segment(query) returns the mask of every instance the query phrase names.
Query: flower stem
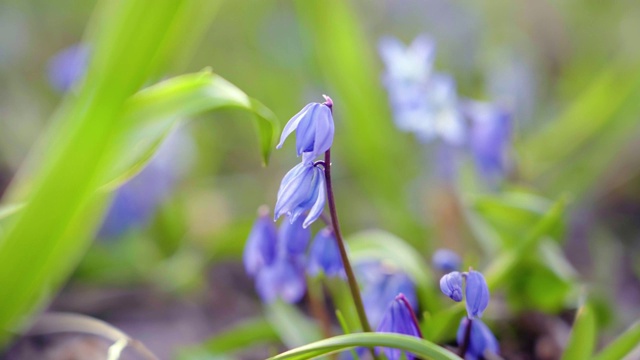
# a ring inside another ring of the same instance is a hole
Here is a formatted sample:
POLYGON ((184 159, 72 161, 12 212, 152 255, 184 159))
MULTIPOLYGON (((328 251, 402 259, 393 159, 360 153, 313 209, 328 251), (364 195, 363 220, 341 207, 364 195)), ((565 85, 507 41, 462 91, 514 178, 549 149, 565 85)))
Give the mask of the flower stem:
POLYGON ((331 151, 330 149, 325 152, 325 172, 327 196, 333 230, 340 252, 340 254, 350 290, 354 303, 363 331, 367 332, 371 332, 371 328, 368 321, 356 279, 348 257, 340 229, 335 202, 331 178, 331 151))

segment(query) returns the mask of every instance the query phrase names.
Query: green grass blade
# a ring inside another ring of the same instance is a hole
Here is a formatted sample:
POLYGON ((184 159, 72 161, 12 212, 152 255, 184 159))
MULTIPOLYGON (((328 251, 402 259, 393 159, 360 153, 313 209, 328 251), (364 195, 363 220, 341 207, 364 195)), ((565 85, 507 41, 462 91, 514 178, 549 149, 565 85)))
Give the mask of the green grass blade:
POLYGON ((591 359, 594 360, 621 360, 635 349, 640 346, 640 322, 636 322, 628 329, 591 359))
POLYGON ((596 345, 596 320, 594 311, 587 303, 578 309, 567 346, 561 359, 564 360, 582 360, 590 358, 596 345))
POLYGON ((405 350, 412 353, 420 358, 436 360, 459 360, 460 358, 451 352, 435 344, 425 340, 410 336, 390 333, 357 333, 355 334, 342 335, 322 340, 303 346, 296 348, 271 358, 269 360, 294 360, 311 359, 351 349, 355 347, 390 347, 405 350))
POLYGON ((283 301, 279 300, 270 304, 266 304, 264 307, 266 318, 273 328, 279 335, 281 341, 288 347, 294 347, 304 345, 322 338, 320 330, 314 321, 307 317, 294 306, 283 301))
MULTIPOLYGON (((159 59, 162 50, 180 34, 185 40, 190 36, 196 36, 195 29, 197 24, 188 22, 180 17, 189 15, 180 9, 189 1, 161 0, 104 0, 98 5, 87 41, 93 45, 93 54, 86 78, 75 96, 67 100, 55 117, 57 121, 54 125, 59 131, 50 132, 56 137, 43 142, 47 145, 42 154, 32 154, 34 170, 29 172, 30 189, 27 196, 18 196, 18 201, 27 201, 24 209, 11 218, 6 227, 6 232, 0 242, 0 287, 8 296, 0 297, 0 328, 10 328, 19 324, 57 289, 76 264, 87 246, 109 199, 107 194, 96 191, 111 166, 108 155, 111 142, 124 126, 125 102, 152 77, 157 76, 171 59, 159 59), (191 25, 176 29, 176 23, 191 25)), ((16 197, 10 193, 8 198, 16 197)))

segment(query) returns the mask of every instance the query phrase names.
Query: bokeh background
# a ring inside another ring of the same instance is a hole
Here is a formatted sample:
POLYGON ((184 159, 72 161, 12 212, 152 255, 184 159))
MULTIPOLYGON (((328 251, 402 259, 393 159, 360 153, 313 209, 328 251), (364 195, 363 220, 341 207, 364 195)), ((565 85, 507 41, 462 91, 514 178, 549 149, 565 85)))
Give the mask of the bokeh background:
MULTIPOLYGON (((435 247, 455 248, 469 262, 484 264, 504 245, 482 239, 466 215, 469 210, 493 214, 493 224, 517 235, 528 216, 563 195, 570 201, 556 247, 569 261, 560 263, 571 276, 560 282, 523 267, 504 291, 513 308, 563 317, 578 284, 595 298, 605 342, 640 316, 640 121, 640 21, 640 4, 634 1, 458 1, 426 0, 297 2, 269 1, 222 1, 209 28, 186 65, 165 77, 210 68, 271 109, 283 124, 309 101, 322 101, 321 94, 331 95, 335 103, 336 135, 334 145, 335 190, 344 233, 379 227, 402 237, 428 259, 435 247), (407 44, 420 33, 430 35, 437 43, 436 70, 452 74, 462 96, 507 104, 514 118, 513 168, 499 189, 484 187, 474 176, 470 162, 465 160, 455 186, 437 176, 435 149, 396 129, 381 80, 384 66, 376 50, 381 36, 395 36, 407 44)), ((91 315, 111 323, 141 341, 162 358, 173 358, 180 349, 200 344, 232 324, 261 312, 259 301, 240 261, 244 244, 259 205, 273 206, 281 177, 297 162, 289 142, 283 151, 273 152, 269 166, 263 168, 253 126, 247 114, 224 110, 199 116, 173 133, 146 169, 129 183, 129 194, 118 193, 111 213, 75 271, 48 308, 91 315)), ((50 82, 51 59, 64 49, 80 42, 95 5, 94 1, 1 1, 0 6, 0 191, 6 188, 45 129, 65 94, 50 82)), ((3 357, 61 359, 72 358, 64 353, 105 351, 89 337, 54 337, 34 343, 23 339, 7 348, 3 357)), ((277 344, 244 352, 241 358, 262 358, 277 344)), ((520 318, 522 326, 540 326, 538 316, 520 318)), ((520 354, 524 360, 541 356, 520 354)))

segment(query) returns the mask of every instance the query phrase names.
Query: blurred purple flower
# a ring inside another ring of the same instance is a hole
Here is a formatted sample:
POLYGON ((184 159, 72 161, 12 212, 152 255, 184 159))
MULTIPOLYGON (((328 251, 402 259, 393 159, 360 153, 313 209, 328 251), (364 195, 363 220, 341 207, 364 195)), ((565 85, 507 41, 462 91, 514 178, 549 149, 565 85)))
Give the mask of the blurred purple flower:
POLYGON ((459 255, 450 249, 446 249, 442 248, 435 251, 432 257, 432 262, 434 267, 438 270, 444 272, 450 272, 459 270, 461 265, 461 259, 459 255))
POLYGON ((460 146, 465 140, 465 129, 464 120, 458 108, 458 99, 454 79, 448 75, 433 72, 433 63, 435 56, 435 46, 433 41, 425 36, 420 36, 407 48, 396 39, 386 37, 381 40, 379 46, 380 53, 386 66, 386 71, 383 77, 383 82, 388 91, 395 122, 400 130, 414 133, 422 142, 428 142, 438 138, 453 146, 460 146))
POLYGON ((453 271, 443 276, 440 281, 440 288, 443 293, 453 300, 457 302, 462 301, 463 297, 463 291, 462 274, 457 271, 453 271))
POLYGON ((306 291, 306 283, 304 273, 304 269, 301 263, 298 259, 281 256, 270 266, 262 268, 258 273, 256 277, 256 289, 263 302, 270 303, 279 298, 288 303, 295 303, 302 299, 306 291))
MULTIPOLYGON (((418 338, 422 338, 419 326, 416 321, 415 313, 409 302, 403 294, 399 294, 395 298, 389 305, 377 328, 376 332, 391 333, 395 333, 413 336, 418 338)), ((404 354, 407 360, 412 360, 415 358, 413 354, 405 352, 403 350, 391 348, 381 348, 388 360, 400 360, 404 354)))
POLYGON ((309 241, 311 238, 311 229, 303 227, 303 222, 301 217, 299 217, 292 222, 288 221, 284 221, 281 225, 278 233, 280 250, 284 255, 293 257, 302 256, 305 254, 309 241))
POLYGON ((69 91, 85 74, 89 59, 89 50, 87 46, 82 44, 75 44, 59 52, 50 59, 48 66, 48 75, 50 84, 57 90, 63 92, 69 91))
POLYGON ((486 280, 482 274, 471 269, 466 275, 465 298, 468 316, 472 318, 480 317, 488 305, 490 296, 486 280))
POLYGON ((271 220, 267 211, 261 209, 258 218, 254 224, 246 243, 243 255, 243 260, 246 272, 251 276, 255 276, 262 268, 267 267, 273 264, 276 258, 277 231, 274 224, 271 220))
POLYGON ((276 148, 281 148, 285 140, 291 133, 296 132, 296 148, 298 156, 303 155, 303 159, 311 160, 321 155, 331 147, 334 135, 334 123, 331 109, 333 104, 331 99, 325 95, 327 101, 323 104, 317 103, 311 103, 305 106, 300 112, 290 119, 284 128, 279 142, 276 148))
POLYGON ((458 329, 456 338, 459 346, 461 346, 464 341, 466 330, 470 320, 472 321, 471 325, 469 341, 466 353, 464 357, 467 360, 479 360, 487 358, 485 354, 499 354, 499 345, 497 340, 489 328, 479 319, 470 319, 465 316, 462 320, 458 329))
POLYGON ((291 222, 294 222, 298 217, 308 211, 302 227, 306 228, 316 220, 321 214, 324 208, 326 197, 324 170, 310 162, 303 161, 287 173, 283 179, 278 193, 275 208, 275 220, 284 214, 288 215, 291 222))
POLYGON ((178 182, 190 168, 193 161, 194 152, 192 140, 185 131, 178 131, 171 134, 163 143, 153 157, 141 172, 117 189, 112 203, 98 233, 99 238, 114 238, 122 235, 131 229, 144 227, 149 223, 159 205, 168 198, 178 182))
POLYGON ((328 277, 337 277, 335 276, 345 277, 345 273, 336 239, 330 228, 324 228, 317 234, 312 243, 309 253, 307 265, 307 273, 312 276, 317 276, 321 273, 328 277))
POLYGON ((356 265, 356 271, 362 286, 362 297, 367 317, 371 325, 375 327, 379 324, 385 312, 388 305, 399 293, 403 293, 412 307, 417 308, 417 298, 414 285, 410 278, 403 272, 385 265, 379 262, 364 262, 356 265))
POLYGON ((470 136, 469 143, 478 171, 484 178, 493 183, 497 182, 504 176, 508 169, 508 159, 512 130, 512 119, 510 114, 502 108, 489 103, 473 101, 467 101, 464 105, 464 112, 470 121, 470 136))

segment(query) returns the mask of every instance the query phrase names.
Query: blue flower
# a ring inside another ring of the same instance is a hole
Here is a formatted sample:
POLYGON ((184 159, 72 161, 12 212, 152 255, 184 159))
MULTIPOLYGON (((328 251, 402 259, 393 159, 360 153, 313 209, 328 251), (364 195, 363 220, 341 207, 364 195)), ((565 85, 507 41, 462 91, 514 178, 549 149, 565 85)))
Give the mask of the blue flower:
POLYGON ((417 308, 417 298, 414 285, 410 278, 403 272, 379 262, 368 262, 355 265, 357 273, 362 286, 362 296, 364 305, 368 320, 373 327, 377 326, 382 318, 388 305, 395 297, 398 293, 403 293, 413 308, 417 308))
POLYGON ((282 256, 276 259, 276 261, 270 266, 262 268, 258 273, 256 277, 256 289, 263 302, 267 303, 271 303, 279 298, 288 303, 295 303, 301 300, 306 291, 306 284, 303 266, 299 260, 282 256))
POLYGON ((331 109, 333 104, 330 98, 325 96, 327 101, 323 104, 317 103, 311 103, 305 106, 300 112, 290 119, 284 128, 279 142, 276 148, 281 148, 285 140, 292 132, 296 131, 296 148, 298 156, 303 155, 307 159, 313 159, 327 151, 332 145, 334 134, 334 123, 331 109))
POLYGON ((278 234, 279 238, 279 246, 280 250, 284 255, 294 257, 299 256, 303 256, 306 252, 309 241, 311 238, 311 229, 303 227, 303 218, 299 217, 292 222, 284 221, 280 226, 278 234))
POLYGON ((510 114, 505 110, 499 107, 489 103, 471 101, 467 101, 464 107, 465 115, 469 118, 471 123, 469 144, 479 173, 486 179, 493 182, 500 180, 508 170, 509 151, 512 129, 512 119, 510 114))
POLYGON ((436 250, 432 257, 432 261, 435 268, 440 271, 445 272, 450 272, 459 270, 461 265, 461 260, 459 255, 453 251, 445 248, 436 250))
POLYGON ((432 39, 425 35, 420 35, 414 39, 412 43, 407 47, 397 39, 392 37, 384 37, 380 40, 378 49, 381 57, 386 66, 386 72, 384 76, 384 81, 386 85, 402 82, 411 83, 418 83, 425 82, 430 76, 435 58, 435 43, 432 39))
POLYGON ((309 275, 316 276, 322 273, 328 277, 345 276, 343 265, 336 239, 330 228, 324 228, 317 234, 312 243, 309 253, 307 265, 307 271, 309 275))
POLYGON ((276 258, 277 231, 266 210, 261 208, 259 216, 253 226, 246 243, 243 255, 243 260, 246 272, 250 275, 255 276, 262 268, 267 267, 273 264, 276 258))
POLYGON ((443 276, 440 281, 440 287, 442 292, 453 300, 457 302, 461 302, 463 297, 462 280, 462 276, 460 272, 454 271, 443 276))
MULTIPOLYGON (((415 314, 409 302, 403 294, 398 294, 388 307, 376 331, 378 332, 403 334, 422 338, 420 330, 416 320, 415 314)), ((391 348, 381 348, 388 360, 399 360, 402 356, 403 350, 391 348)), ((405 352, 406 360, 413 360, 415 357, 410 353, 405 352)))
POLYGON ((303 227, 306 228, 316 220, 321 214, 324 208, 326 197, 324 170, 310 162, 302 162, 296 166, 286 174, 282 181, 277 197, 275 208, 275 220, 284 214, 288 215, 292 223, 301 215, 306 212, 309 212, 303 223, 303 227))
POLYGON ((89 59, 89 50, 87 46, 80 44, 75 44, 61 51, 51 58, 48 65, 48 74, 50 83, 57 91, 65 92, 71 89, 85 74, 89 59))
POLYGON ((483 312, 487 308, 490 296, 487 284, 483 275, 476 271, 470 270, 466 276, 465 298, 468 315, 470 318, 481 317, 483 312))
POLYGON ((471 319, 464 317, 461 322, 457 334, 457 341, 459 346, 462 346, 469 321, 472 321, 468 346, 465 356, 465 360, 478 360, 488 358, 485 354, 499 354, 499 344, 492 332, 480 319, 471 319))

